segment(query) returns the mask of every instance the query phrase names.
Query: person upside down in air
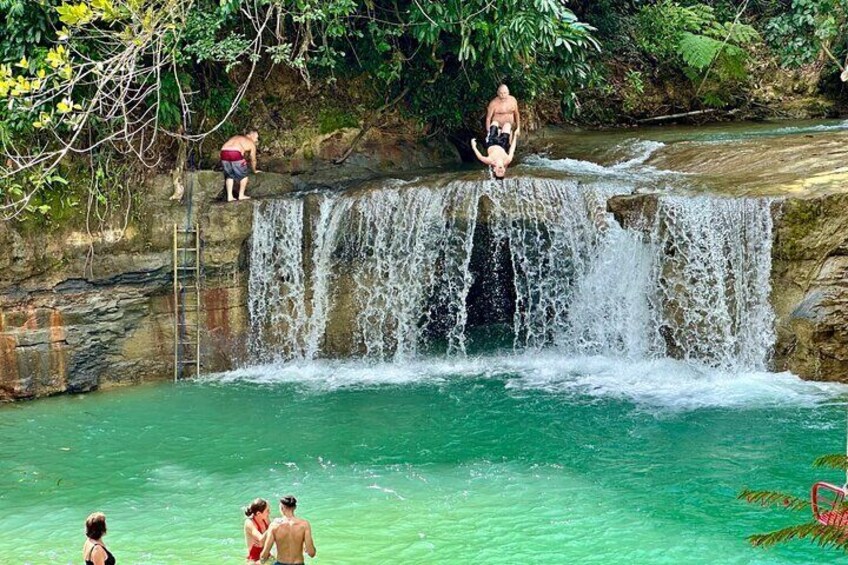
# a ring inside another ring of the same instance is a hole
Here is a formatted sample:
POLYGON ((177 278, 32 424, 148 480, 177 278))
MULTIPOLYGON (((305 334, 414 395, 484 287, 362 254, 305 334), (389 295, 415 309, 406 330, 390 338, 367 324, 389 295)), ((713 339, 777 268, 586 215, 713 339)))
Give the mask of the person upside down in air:
POLYGON ((518 136, 518 131, 512 133, 510 124, 506 124, 502 130, 499 123, 493 121, 483 147, 488 151, 486 156, 482 155, 478 149, 476 139, 471 140, 472 148, 478 160, 485 164, 490 166, 496 178, 503 179, 507 168, 513 160, 518 136))
POLYGON ((487 155, 482 155, 478 149, 475 138, 471 140, 472 148, 477 158, 483 163, 490 166, 496 178, 503 179, 507 168, 513 159, 517 140, 520 130, 520 119, 517 100, 509 94, 508 88, 502 84, 498 88, 496 97, 488 105, 486 121, 487 135, 484 145, 487 155))

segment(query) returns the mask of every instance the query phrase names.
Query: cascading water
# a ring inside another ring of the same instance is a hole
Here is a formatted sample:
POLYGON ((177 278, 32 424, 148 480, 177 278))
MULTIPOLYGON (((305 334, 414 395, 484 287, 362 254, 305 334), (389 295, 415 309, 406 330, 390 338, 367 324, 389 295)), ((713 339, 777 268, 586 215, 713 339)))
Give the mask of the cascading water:
POLYGON ((672 355, 721 367, 765 368, 773 338, 773 318, 768 301, 771 263, 771 206, 767 200, 661 197, 653 224, 643 231, 624 230, 606 211, 607 198, 632 189, 619 183, 579 185, 576 181, 520 177, 501 182, 452 182, 444 186, 392 185, 376 190, 320 197, 316 211, 305 213, 307 199, 295 198, 256 204, 250 280, 251 351, 255 362, 346 353, 399 360, 414 356, 434 337, 444 340, 449 352, 465 352, 473 285, 482 272, 473 259, 479 255, 492 264, 505 257, 508 273, 502 278, 514 300, 512 332, 516 349, 554 347, 575 354, 600 354, 644 358, 672 355), (488 248, 475 250, 480 229, 489 233, 488 248))
POLYGON ((447 338, 450 350, 464 351, 466 318, 465 299, 472 281, 468 266, 470 260, 479 199, 477 191, 468 192, 451 186, 444 190, 422 187, 411 190, 397 188, 367 192, 356 196, 326 197, 320 203, 317 221, 311 226, 311 242, 304 241, 303 215, 304 199, 284 199, 269 205, 257 204, 251 256, 250 297, 251 334, 250 349, 255 362, 296 357, 310 358, 320 355, 323 336, 334 304, 354 311, 348 331, 352 336, 352 347, 372 357, 401 359, 416 353, 438 305, 448 316, 447 338), (310 246, 311 272, 299 250, 305 246, 310 246), (268 260, 274 249, 280 249, 279 258, 268 260), (295 286, 302 295, 294 299, 291 291, 295 286), (276 244, 268 241, 276 236, 276 244))
POLYGON ((254 227, 252 235, 251 268, 248 286, 250 327, 249 348, 256 360, 269 360, 267 345, 279 348, 279 356, 294 356, 303 351, 303 340, 309 320, 306 308, 306 286, 305 274, 302 268, 293 268, 303 264, 302 241, 304 218, 302 202, 279 199, 254 208, 254 227))
POLYGON ((655 285, 665 313, 664 325, 670 345, 685 359, 707 360, 718 366, 741 366, 759 369, 766 368, 771 347, 774 341, 774 314, 769 302, 772 237, 771 199, 727 199, 702 197, 691 198, 681 197, 666 197, 660 200, 655 235, 655 247, 662 252, 663 258, 655 285))

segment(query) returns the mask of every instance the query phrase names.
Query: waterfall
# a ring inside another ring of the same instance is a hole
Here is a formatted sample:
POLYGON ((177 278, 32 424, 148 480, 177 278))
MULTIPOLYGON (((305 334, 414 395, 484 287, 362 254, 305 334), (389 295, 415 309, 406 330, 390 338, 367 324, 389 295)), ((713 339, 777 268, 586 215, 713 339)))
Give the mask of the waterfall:
MULTIPOLYGON (((316 220, 305 232, 303 219, 306 200, 294 198, 255 204, 249 292, 249 310, 251 321, 250 351, 253 361, 319 357, 332 308, 353 312, 345 329, 350 335, 352 348, 374 358, 400 360, 414 355, 426 341, 426 331, 431 324, 447 325, 446 337, 450 351, 464 352, 466 316, 465 299, 472 281, 469 268, 480 193, 461 183, 443 189, 420 187, 410 190, 395 188, 321 199, 316 220), (434 318, 438 312, 445 311, 448 320, 434 318)), ((336 312, 341 320, 348 312, 336 312)))
POLYGON ((642 230, 623 229, 605 209, 608 197, 631 190, 628 186, 518 176, 504 181, 471 182, 455 181, 440 186, 395 182, 381 188, 327 196, 295 197, 255 204, 249 290, 251 360, 258 362, 346 354, 397 360, 415 357, 437 342, 450 353, 462 354, 467 350, 470 309, 495 310, 474 284, 497 284, 511 300, 511 331, 515 350, 554 347, 571 354, 598 354, 643 358, 671 355, 720 367, 765 368, 774 338, 773 315, 769 304, 772 226, 769 201, 760 199, 724 199, 709 197, 659 197, 656 214, 642 230), (495 282, 492 265, 506 265, 495 282))
POLYGON ((685 359, 705 359, 718 366, 741 366, 760 369, 766 368, 771 347, 775 339, 773 311, 769 302, 773 227, 769 199, 725 199, 700 196, 695 198, 667 197, 661 199, 655 229, 655 247, 663 252, 663 262, 655 285, 667 316, 663 323, 672 346, 685 359))
POLYGON ((254 207, 254 218, 251 255, 251 267, 248 285, 250 329, 248 348, 254 360, 270 361, 272 351, 282 358, 296 355, 303 350, 303 337, 309 320, 306 309, 306 278, 303 269, 302 237, 304 222, 302 202, 287 200, 278 200, 254 207))

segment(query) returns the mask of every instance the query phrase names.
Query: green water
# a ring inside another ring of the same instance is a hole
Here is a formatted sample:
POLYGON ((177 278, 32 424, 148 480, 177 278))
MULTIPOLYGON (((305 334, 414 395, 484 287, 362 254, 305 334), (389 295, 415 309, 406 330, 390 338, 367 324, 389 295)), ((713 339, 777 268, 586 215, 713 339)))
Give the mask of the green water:
POLYGON ((79 563, 83 520, 93 510, 106 511, 110 531, 105 540, 122 564, 242 563, 244 554, 240 508, 256 496, 270 498, 293 492, 300 500, 299 513, 312 521, 318 552, 316 563, 809 563, 840 558, 840 554, 799 543, 767 551, 749 548, 745 535, 790 523, 791 516, 764 511, 734 500, 742 487, 779 488, 803 494, 814 479, 841 480, 831 473, 817 473, 808 465, 815 456, 843 448, 845 415, 841 387, 805 383, 785 374, 720 374, 674 362, 626 362, 538 356, 420 362, 401 367, 317 363, 302 367, 259 368, 191 383, 153 385, 73 397, 69 396, 0 408, 0 563, 79 563))

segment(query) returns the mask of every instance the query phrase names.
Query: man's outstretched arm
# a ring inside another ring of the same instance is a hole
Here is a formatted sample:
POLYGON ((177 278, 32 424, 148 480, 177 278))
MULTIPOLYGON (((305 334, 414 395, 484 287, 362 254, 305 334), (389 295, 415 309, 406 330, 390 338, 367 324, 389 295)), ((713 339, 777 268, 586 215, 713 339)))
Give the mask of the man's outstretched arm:
POLYGON ((492 161, 487 157, 483 156, 479 151, 476 144, 476 139, 471 139, 471 145, 473 150, 478 160, 487 165, 491 165, 492 161))

